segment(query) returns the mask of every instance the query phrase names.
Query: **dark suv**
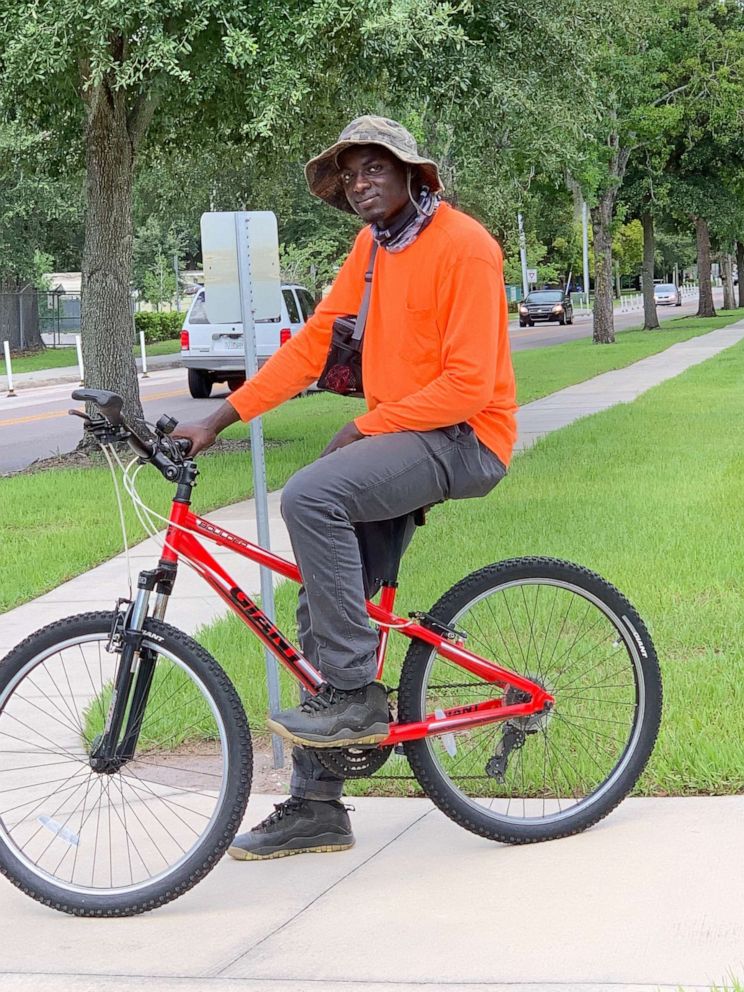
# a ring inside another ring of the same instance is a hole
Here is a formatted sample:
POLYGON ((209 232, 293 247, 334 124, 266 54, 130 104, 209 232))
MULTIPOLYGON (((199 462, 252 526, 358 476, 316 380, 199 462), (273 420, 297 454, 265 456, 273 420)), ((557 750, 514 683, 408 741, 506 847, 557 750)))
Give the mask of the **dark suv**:
POLYGON ((538 321, 556 321, 561 325, 573 323, 573 309, 569 294, 562 289, 532 290, 520 303, 518 309, 520 327, 531 326, 538 321))

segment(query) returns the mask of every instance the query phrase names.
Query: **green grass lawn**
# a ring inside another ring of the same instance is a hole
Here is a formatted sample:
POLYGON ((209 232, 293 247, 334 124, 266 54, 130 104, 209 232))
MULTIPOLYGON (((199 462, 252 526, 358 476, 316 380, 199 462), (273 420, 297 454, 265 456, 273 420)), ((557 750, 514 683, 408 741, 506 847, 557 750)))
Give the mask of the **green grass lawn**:
MULTIPOLYGON (((104 467, 97 469, 59 469, 49 472, 13 476, 0 480, 4 500, 0 517, 0 612, 19 605, 120 552, 122 547, 109 471, 104 467)), ((595 346, 585 340, 517 353, 514 358, 519 394, 523 403, 612 368, 623 366, 672 344, 732 321, 729 315, 707 320, 683 318, 675 332, 669 322, 662 330, 651 332, 622 332, 613 346, 595 346)), ((316 395, 292 401, 265 416, 269 489, 278 489, 293 472, 319 454, 330 435, 362 408, 359 402, 326 395, 316 395)), ((222 453, 200 458, 204 475, 195 493, 195 509, 201 513, 251 496, 251 471, 246 453, 222 453)), ((153 470, 141 473, 143 495, 165 511, 171 490, 153 470)), ((127 507, 131 540, 144 536, 136 523, 133 512, 127 507)), ((245 436, 246 427, 238 423, 225 432, 226 437, 245 436)))
MULTIPOLYGON (((403 564, 398 613, 425 608, 462 575, 489 562, 513 556, 540 554, 575 560, 601 573, 625 592, 648 623, 659 654, 665 689, 664 718, 658 744, 638 790, 645 795, 740 792, 744 787, 744 538, 742 495, 744 483, 744 343, 625 404, 591 417, 544 438, 535 448, 515 459, 509 477, 487 498, 435 507, 426 526, 416 537, 403 564)), ((266 705, 262 653, 255 641, 230 617, 201 632, 200 640, 221 660, 244 695, 252 724, 261 732, 266 705)), ((278 590, 278 622, 291 633, 294 589, 286 584, 278 590)), ((402 759, 391 758, 380 774, 406 774, 402 759)), ((379 782, 376 788, 406 792, 408 784, 379 782)), ((364 779, 350 785, 349 792, 370 788, 364 779)), ((398 644, 392 662, 401 659, 398 644)))
MULTIPOLYGON (((76 347, 47 348, 33 354, 12 358, 12 368, 14 374, 27 372, 77 366, 77 356, 76 347)), ((180 342, 175 340, 157 342, 147 345, 146 351, 148 356, 168 354, 173 354, 180 351, 180 342)), ((133 348, 136 357, 140 357, 139 344, 133 348)))

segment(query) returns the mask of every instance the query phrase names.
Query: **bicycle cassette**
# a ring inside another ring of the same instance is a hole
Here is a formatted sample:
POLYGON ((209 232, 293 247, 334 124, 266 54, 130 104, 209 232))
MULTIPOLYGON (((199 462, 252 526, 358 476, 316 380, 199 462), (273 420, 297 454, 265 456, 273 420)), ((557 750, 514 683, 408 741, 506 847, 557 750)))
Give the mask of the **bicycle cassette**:
POLYGON ((392 747, 382 747, 359 747, 316 749, 313 752, 325 769, 343 778, 363 778, 371 776, 384 765, 392 751, 392 747))

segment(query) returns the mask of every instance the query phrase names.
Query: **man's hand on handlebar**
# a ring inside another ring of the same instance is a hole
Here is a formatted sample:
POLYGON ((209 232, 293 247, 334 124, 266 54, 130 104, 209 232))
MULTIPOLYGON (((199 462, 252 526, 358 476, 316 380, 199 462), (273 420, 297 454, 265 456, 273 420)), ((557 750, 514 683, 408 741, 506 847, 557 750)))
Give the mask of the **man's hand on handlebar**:
POLYGON ((216 431, 206 427, 204 422, 196 422, 198 423, 179 424, 173 432, 172 437, 175 439, 187 439, 190 443, 190 447, 188 453, 189 457, 193 457, 201 451, 209 447, 215 442, 217 435, 216 431))
POLYGON ((201 421, 190 423, 179 423, 171 435, 174 439, 183 438, 192 442, 188 457, 192 457, 213 444, 221 431, 231 424, 237 422, 240 418, 233 406, 227 402, 223 402, 213 414, 201 421))

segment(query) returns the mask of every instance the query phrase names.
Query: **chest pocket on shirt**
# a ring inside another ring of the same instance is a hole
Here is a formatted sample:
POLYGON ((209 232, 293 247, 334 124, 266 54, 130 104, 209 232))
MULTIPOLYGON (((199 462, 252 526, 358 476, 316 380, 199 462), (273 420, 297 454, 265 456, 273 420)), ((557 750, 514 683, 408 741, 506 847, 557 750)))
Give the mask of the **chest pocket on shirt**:
POLYGON ((397 344, 398 357, 411 371, 416 381, 427 384, 441 372, 441 338, 436 321, 436 312, 434 308, 421 309, 405 307, 405 325, 401 330, 397 344))

